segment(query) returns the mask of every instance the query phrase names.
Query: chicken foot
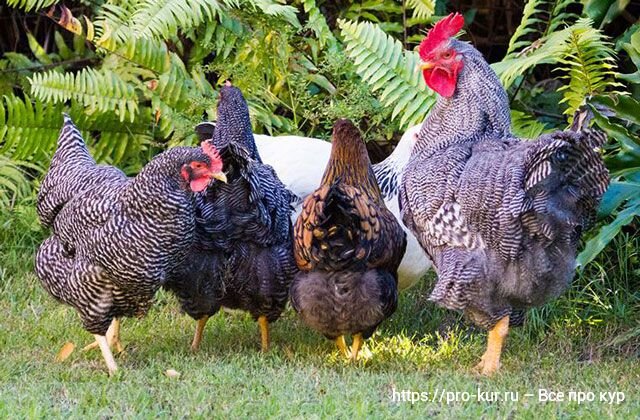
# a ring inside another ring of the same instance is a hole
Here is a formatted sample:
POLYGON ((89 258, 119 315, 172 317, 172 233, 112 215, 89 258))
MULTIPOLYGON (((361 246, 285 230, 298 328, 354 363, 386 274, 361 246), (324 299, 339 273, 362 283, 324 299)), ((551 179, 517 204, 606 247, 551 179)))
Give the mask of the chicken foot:
POLYGON ((269 348, 270 343, 269 332, 269 324, 266 316, 262 315, 258 317, 258 321, 260 329, 261 337, 261 352, 267 352, 269 348))
POLYGON ((503 318, 499 320, 497 324, 489 331, 488 336, 487 348, 476 368, 482 375, 489 376, 493 375, 500 367, 500 358, 503 346, 509 330, 509 314, 503 318))
POLYGON ((363 339, 362 334, 358 333, 353 336, 353 340, 351 350, 351 361, 353 362, 357 361, 358 355, 362 347, 363 341, 363 339))
POLYGON ((117 366, 109 344, 106 336, 94 334, 96 341, 97 345, 100 349, 103 357, 107 366, 110 377, 117 371, 117 366))
POLYGON ((339 350, 345 357, 349 357, 350 356, 350 352, 346 344, 344 335, 341 335, 335 339, 335 342, 339 350))
POLYGON ((196 330, 192 341, 191 348, 192 351, 198 351, 199 347, 202 340, 204 328, 210 316, 205 315, 197 321, 196 330))
MULTIPOLYGON (((116 354, 122 352, 124 348, 120 340, 120 322, 118 318, 114 318, 111 323, 107 331, 105 336, 100 336, 105 338, 109 348, 115 348, 116 354)), ((95 348, 101 346, 97 338, 94 342, 84 347, 83 347, 82 351, 87 351, 95 348)), ((99 335, 93 335, 97 337, 99 335)))

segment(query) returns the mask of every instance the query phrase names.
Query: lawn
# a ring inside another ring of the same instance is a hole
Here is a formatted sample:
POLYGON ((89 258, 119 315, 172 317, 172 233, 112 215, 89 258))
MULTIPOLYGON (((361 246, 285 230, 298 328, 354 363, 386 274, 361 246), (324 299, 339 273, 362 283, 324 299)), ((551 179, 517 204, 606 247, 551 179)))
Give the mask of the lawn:
MULTIPOLYGON (((113 377, 108 377, 99 351, 75 352, 63 363, 54 362, 56 352, 69 340, 79 348, 93 339, 82 329, 75 311, 54 301, 40 285, 32 270, 33 255, 41 236, 32 207, 28 205, 0 218, 0 417, 184 417, 188 416, 239 417, 341 417, 363 416, 404 418, 418 416, 450 417, 525 418, 605 417, 632 418, 640 417, 640 375, 637 295, 617 293, 609 282, 630 282, 629 287, 636 285, 632 268, 608 269, 604 258, 599 269, 589 270, 579 278, 570 293, 533 314, 527 327, 511 331, 503 358, 502 370, 492 379, 478 376, 471 370, 484 350, 485 334, 471 328, 456 314, 437 309, 425 299, 434 278, 428 278, 402 295, 398 310, 366 344, 366 359, 351 365, 340 358, 332 343, 306 328, 289 309, 273 328, 271 352, 260 354, 257 325, 243 313, 220 313, 209 321, 200 351, 193 353, 188 348, 196 322, 180 313, 173 297, 161 292, 153 309, 145 319, 125 319, 121 328, 125 352, 115 357, 120 371, 113 377), (424 399, 412 403, 405 391, 417 392, 412 396, 424 399), (178 371, 179 377, 165 376, 167 369, 178 371), (619 272, 629 271, 624 280, 619 272), (605 273, 602 279, 592 273, 605 273)), ((619 258, 637 262, 637 248, 630 257, 619 254, 619 258)))

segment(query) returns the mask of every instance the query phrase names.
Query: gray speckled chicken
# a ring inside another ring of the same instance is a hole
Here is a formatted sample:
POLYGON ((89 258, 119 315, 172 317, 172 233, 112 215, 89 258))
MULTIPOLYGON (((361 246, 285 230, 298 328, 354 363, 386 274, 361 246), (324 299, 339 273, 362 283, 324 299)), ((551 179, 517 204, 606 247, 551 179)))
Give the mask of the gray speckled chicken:
POLYGON ((110 346, 120 347, 117 317, 144 315, 151 305, 155 292, 166 280, 170 272, 183 261, 192 243, 195 226, 195 205, 193 191, 203 191, 213 178, 224 179, 220 157, 212 146, 174 148, 155 157, 136 177, 129 179, 116 167, 97 165, 89 153, 79 131, 66 115, 56 151, 38 195, 37 209, 42 225, 52 229, 52 235, 38 248, 35 270, 43 285, 56 299, 74 307, 79 313, 85 329, 94 335, 111 374, 117 369, 110 346))
POLYGON ((211 142, 220 150, 228 183, 214 185, 197 199, 197 220, 195 248, 177 274, 165 286, 177 295, 185 312, 198 321, 191 349, 198 349, 207 319, 222 307, 247 311, 259 322, 262 350, 267 351, 269 344, 269 324, 277 320, 286 306, 290 284, 296 269, 292 251, 292 227, 290 217, 294 195, 284 187, 271 167, 262 163, 254 142, 247 105, 239 89, 228 84, 221 89, 218 107, 218 120, 211 142))
POLYGON ((300 272, 295 277, 291 287, 291 303, 305 323, 336 342, 341 351, 348 355, 344 334, 354 334, 350 358, 356 361, 363 340, 371 336, 379 324, 395 311, 397 303, 397 270, 406 248, 406 236, 400 224, 386 207, 358 129, 349 120, 340 120, 334 125, 331 154, 320 187, 304 200, 302 211, 295 224, 294 254, 300 272))
POLYGON ((439 279, 429 298, 443 307, 462 311, 475 324, 490 330, 487 348, 478 367, 483 374, 490 375, 498 369, 502 347, 510 324, 519 324, 525 309, 542 304, 565 290, 574 276, 576 251, 581 233, 593 220, 598 203, 608 184, 608 173, 598 152, 605 139, 601 132, 558 132, 542 136, 532 141, 522 141, 511 136, 507 96, 497 77, 478 51, 468 44, 452 38, 463 26, 463 17, 457 14, 443 19, 430 31, 420 47, 423 75, 428 85, 440 95, 423 125, 402 179, 400 198, 403 220, 433 260, 439 279))

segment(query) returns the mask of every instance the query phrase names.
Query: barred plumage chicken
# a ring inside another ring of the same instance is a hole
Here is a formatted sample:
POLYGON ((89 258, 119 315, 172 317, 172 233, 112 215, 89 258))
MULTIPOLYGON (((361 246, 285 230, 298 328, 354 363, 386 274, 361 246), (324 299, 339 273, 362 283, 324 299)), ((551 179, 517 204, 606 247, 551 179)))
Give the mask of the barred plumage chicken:
POLYGON ((166 286, 177 295, 185 312, 198 321, 192 346, 194 350, 198 348, 207 319, 222 307, 248 311, 260 325, 262 350, 267 351, 269 344, 269 324, 277 320, 285 308, 290 284, 296 268, 292 252, 292 227, 290 217, 294 195, 286 189, 270 166, 262 164, 254 142, 247 105, 239 89, 228 84, 221 89, 218 106, 218 121, 211 141, 221 152, 228 181, 225 185, 214 185, 197 200, 198 213, 197 240, 193 252, 179 273, 166 286))
POLYGON ((354 334, 350 358, 356 360, 363 340, 371 336, 379 324, 395 311, 397 303, 397 270, 406 248, 406 236, 400 224, 386 207, 358 129, 349 120, 340 120, 334 125, 331 154, 320 187, 304 200, 302 211, 295 224, 294 254, 300 272, 295 276, 291 289, 291 300, 294 308, 308 325, 336 342, 341 351, 348 355, 344 334, 354 334))
POLYGON ((487 349, 478 367, 483 374, 490 375, 498 369, 502 347, 510 325, 521 323, 525 308, 540 305, 558 295, 567 288, 574 274, 576 251, 581 233, 593 220, 598 203, 608 184, 608 174, 598 150, 605 140, 602 134, 586 130, 582 132, 558 132, 542 136, 532 141, 522 141, 511 135, 508 99, 498 78, 477 50, 470 45, 452 38, 463 26, 463 18, 455 13, 434 26, 420 46, 421 66, 425 80, 440 96, 424 123, 403 176, 400 197, 403 219, 432 259, 439 278, 429 298, 444 307, 462 311, 475 324, 490 330, 487 349))
POLYGON ((117 369, 110 347, 115 345, 120 350, 118 317, 144 315, 151 305, 155 292, 166 280, 169 273, 182 262, 192 242, 195 225, 195 207, 193 191, 202 191, 213 178, 224 179, 219 155, 212 146, 174 148, 155 157, 136 177, 129 179, 116 167, 97 165, 89 153, 80 133, 69 117, 65 116, 56 151, 38 195, 37 209, 42 225, 52 229, 52 234, 39 248, 36 257, 35 270, 43 285, 56 299, 74 307, 79 313, 85 329, 94 335, 111 374, 117 369))

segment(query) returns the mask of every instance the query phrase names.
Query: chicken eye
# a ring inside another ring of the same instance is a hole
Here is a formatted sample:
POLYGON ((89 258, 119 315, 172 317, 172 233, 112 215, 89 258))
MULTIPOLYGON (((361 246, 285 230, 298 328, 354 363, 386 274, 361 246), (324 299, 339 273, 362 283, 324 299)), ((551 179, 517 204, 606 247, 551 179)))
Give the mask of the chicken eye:
POLYGON ((452 53, 449 51, 447 51, 443 53, 441 57, 444 59, 448 59, 452 57, 452 53))

